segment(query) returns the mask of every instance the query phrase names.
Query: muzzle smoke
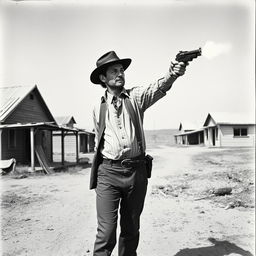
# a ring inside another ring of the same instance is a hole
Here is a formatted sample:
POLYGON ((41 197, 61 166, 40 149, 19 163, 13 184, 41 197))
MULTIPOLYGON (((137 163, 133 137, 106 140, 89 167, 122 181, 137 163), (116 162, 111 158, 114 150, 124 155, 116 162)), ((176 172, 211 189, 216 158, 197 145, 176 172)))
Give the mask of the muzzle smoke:
POLYGON ((209 59, 212 59, 220 55, 225 54, 231 51, 232 47, 233 46, 229 43, 216 43, 212 41, 207 41, 203 47, 202 48, 202 55, 209 59))

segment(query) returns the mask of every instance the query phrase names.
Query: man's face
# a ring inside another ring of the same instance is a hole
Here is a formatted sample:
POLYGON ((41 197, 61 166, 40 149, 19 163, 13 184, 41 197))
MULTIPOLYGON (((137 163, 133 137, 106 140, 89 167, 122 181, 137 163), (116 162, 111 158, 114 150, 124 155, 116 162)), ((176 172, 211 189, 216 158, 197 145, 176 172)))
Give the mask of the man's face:
POLYGON ((100 77, 101 81, 111 88, 119 88, 124 87, 125 83, 125 76, 123 66, 120 64, 115 64, 110 66, 109 66, 106 71, 106 76, 102 75, 100 75, 100 77))

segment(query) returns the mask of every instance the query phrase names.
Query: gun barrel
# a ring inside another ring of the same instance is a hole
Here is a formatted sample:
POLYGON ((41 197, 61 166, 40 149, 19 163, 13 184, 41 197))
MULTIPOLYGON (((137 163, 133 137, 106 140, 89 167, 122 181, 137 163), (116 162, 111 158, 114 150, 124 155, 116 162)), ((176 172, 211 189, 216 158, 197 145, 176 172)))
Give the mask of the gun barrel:
POLYGON ((197 56, 201 56, 202 52, 201 47, 199 49, 188 51, 183 51, 183 53, 187 55, 191 55, 196 54, 197 56))
POLYGON ((195 57, 196 58, 202 54, 201 48, 198 49, 190 51, 180 51, 176 56, 176 61, 183 62, 181 61, 186 62, 192 61, 195 57))

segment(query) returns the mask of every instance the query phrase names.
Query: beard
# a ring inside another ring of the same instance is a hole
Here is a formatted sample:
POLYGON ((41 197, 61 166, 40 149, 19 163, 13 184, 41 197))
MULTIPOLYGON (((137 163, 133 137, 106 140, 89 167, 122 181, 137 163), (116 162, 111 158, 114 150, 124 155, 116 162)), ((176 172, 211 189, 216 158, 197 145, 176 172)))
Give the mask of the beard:
POLYGON ((124 87, 125 83, 124 79, 119 79, 121 80, 116 81, 116 86, 120 87, 124 87))
POLYGON ((120 88, 122 89, 124 87, 125 83, 125 79, 121 78, 117 78, 119 79, 116 79, 114 83, 112 82, 113 83, 108 83, 109 88, 114 89, 120 88))

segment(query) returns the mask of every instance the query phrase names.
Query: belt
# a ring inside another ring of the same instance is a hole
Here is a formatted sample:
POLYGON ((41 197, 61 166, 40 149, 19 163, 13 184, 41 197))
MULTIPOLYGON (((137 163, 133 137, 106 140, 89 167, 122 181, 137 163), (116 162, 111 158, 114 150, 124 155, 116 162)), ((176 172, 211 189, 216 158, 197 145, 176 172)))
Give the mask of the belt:
POLYGON ((144 163, 145 159, 145 155, 144 154, 133 158, 121 159, 115 160, 103 158, 103 164, 113 165, 125 168, 133 167, 134 166, 144 163))

